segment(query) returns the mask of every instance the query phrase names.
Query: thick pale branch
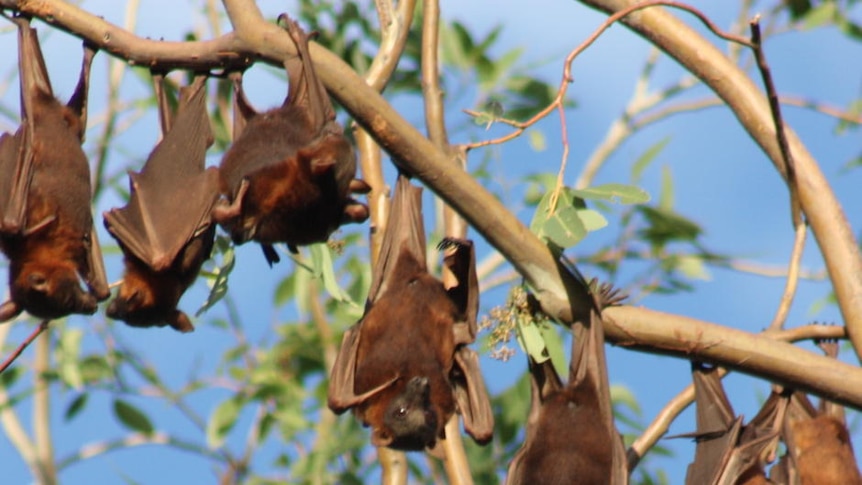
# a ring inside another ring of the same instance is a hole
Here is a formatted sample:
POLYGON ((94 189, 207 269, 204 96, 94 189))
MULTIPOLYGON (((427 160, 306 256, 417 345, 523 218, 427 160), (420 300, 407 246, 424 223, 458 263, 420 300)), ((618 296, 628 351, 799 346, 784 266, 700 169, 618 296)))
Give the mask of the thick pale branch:
POLYGON ((777 341, 768 337, 690 318, 641 308, 620 306, 607 308, 603 312, 606 334, 609 341, 620 346, 700 360, 726 367, 731 370, 761 377, 775 383, 813 393, 842 404, 858 409, 862 408, 862 369, 810 352, 786 342, 777 341))
MULTIPOLYGON (((785 165, 776 136, 773 120, 766 97, 747 75, 712 44, 663 8, 650 8, 628 15, 622 22, 663 50, 706 84, 727 104, 750 135, 769 157, 778 170, 786 177, 785 165)), ((814 159, 793 131, 788 128, 786 132, 787 141, 794 159, 800 203, 819 245, 829 271, 837 299, 857 355, 862 357, 862 260, 852 231, 837 199, 814 159)), ((608 12, 615 12, 635 4, 634 0, 580 0, 586 5, 608 12)))

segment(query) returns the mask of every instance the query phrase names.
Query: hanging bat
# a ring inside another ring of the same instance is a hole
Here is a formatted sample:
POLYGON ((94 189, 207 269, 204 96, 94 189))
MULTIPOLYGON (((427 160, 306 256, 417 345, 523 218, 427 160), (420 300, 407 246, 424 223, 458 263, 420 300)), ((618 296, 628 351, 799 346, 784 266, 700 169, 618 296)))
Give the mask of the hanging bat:
POLYGON ((131 198, 125 207, 104 213, 105 226, 119 244, 124 254, 125 274, 117 296, 108 306, 107 315, 136 327, 169 326, 180 332, 191 332, 194 328, 188 316, 176 308, 181 296, 196 278, 204 261, 209 258, 213 246, 215 226, 211 219, 211 212, 218 197, 218 170, 204 167, 206 149, 214 143, 205 103, 205 75, 198 75, 191 86, 182 88, 176 116, 172 118, 162 75, 154 74, 154 85, 159 108, 163 138, 152 152, 140 173, 130 172, 131 198))
POLYGON ((7 321, 24 311, 38 318, 55 319, 74 313, 94 314, 98 301, 106 299, 109 294, 103 263, 90 208, 91 188, 88 160, 81 146, 86 126, 86 110, 89 73, 95 50, 85 44, 83 65, 75 92, 67 105, 62 105, 54 96, 35 29, 31 28, 28 18, 19 16, 10 19, 17 25, 19 34, 19 67, 22 124, 15 134, 0 134, 0 247, 9 259, 10 300, 0 305, 0 321, 7 321), (87 284, 87 292, 81 287, 81 278, 87 284))
POLYGON ((218 205, 213 214, 217 222, 229 233, 237 245, 253 239, 260 243, 269 265, 280 260, 272 245, 278 242, 285 242, 293 253, 297 246, 326 241, 331 233, 343 223, 365 221, 369 215, 367 207, 350 197, 350 193, 367 193, 371 188, 364 182, 355 178, 356 164, 354 149, 335 120, 335 114, 328 96, 313 67, 308 48, 309 37, 296 22, 283 15, 279 20, 286 20, 286 29, 297 47, 298 56, 285 61, 285 66, 289 80, 289 93, 283 105, 261 114, 257 113, 247 100, 243 91, 241 75, 231 75, 234 86, 234 142, 225 154, 220 167, 222 192, 230 202, 218 205))
POLYGON ((780 425, 787 405, 787 396, 775 390, 764 403, 760 411, 748 424, 743 426, 743 418, 736 416, 723 388, 717 366, 709 368, 698 362, 692 362, 692 370, 695 388, 697 419, 697 432, 673 437, 693 437, 697 442, 694 461, 689 465, 685 483, 698 485, 721 484, 759 485, 769 483, 764 472, 765 466, 772 458, 778 445, 780 425))
MULTIPOLYGON (((531 407, 527 422, 524 442, 508 468, 506 485, 547 484, 585 484, 620 485, 628 483, 627 461, 622 439, 614 426, 604 350, 604 337, 600 309, 619 302, 624 298, 608 285, 602 285, 594 302, 588 329, 582 324, 575 324, 568 383, 564 386, 550 359, 540 363, 527 356, 531 377, 531 407)), ((572 264, 569 272, 587 288, 586 283, 572 264)))
POLYGON ((405 175, 399 175, 378 263, 373 270, 373 279, 364 315, 360 321, 345 332, 340 350, 330 376, 327 405, 338 415, 351 408, 363 424, 371 427, 373 445, 405 450, 417 450, 434 447, 438 438, 444 438, 444 425, 456 411, 463 416, 465 429, 476 441, 483 444, 490 440, 493 428, 493 416, 476 354, 465 345, 475 341, 478 294, 473 244, 470 240, 445 239, 440 247, 452 250, 443 261, 457 279, 457 283, 448 288, 428 273, 425 254, 425 238, 421 207, 421 188, 413 186, 405 175))
MULTIPOLYGON (((862 479, 855 458, 849 432, 845 423, 843 409, 837 404, 822 400, 818 411, 805 395, 797 391, 791 391, 791 395, 782 430, 787 452, 771 471, 771 478, 777 483, 808 485, 846 484, 851 485, 862 485, 862 479)), ((822 341, 818 343, 828 356, 837 359, 838 349, 836 341, 822 341)))

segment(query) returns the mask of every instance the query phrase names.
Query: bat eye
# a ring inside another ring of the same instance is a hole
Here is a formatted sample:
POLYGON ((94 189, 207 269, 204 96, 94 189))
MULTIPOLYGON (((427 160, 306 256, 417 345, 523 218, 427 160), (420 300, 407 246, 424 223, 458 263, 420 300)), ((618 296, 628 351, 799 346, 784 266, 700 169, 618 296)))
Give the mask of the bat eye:
POLYGON ((141 295, 139 291, 134 291, 128 298, 128 304, 132 306, 138 305, 140 304, 142 299, 141 295))
POLYGON ((401 406, 403 407, 400 407, 396 410, 395 417, 399 418, 403 418, 407 415, 408 411, 407 407, 401 406))
POLYGON ((44 292, 47 290, 47 279, 42 273, 33 273, 28 276, 28 281, 32 289, 37 291, 44 292))

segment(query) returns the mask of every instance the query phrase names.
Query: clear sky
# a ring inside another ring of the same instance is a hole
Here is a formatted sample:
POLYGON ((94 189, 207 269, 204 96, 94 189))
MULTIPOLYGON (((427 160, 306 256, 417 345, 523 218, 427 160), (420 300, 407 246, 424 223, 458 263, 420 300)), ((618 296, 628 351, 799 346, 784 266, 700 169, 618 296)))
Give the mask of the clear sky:
MULTIPOLYGON (((703 225, 707 248, 763 265, 785 266, 793 243, 786 190, 775 170, 725 108, 713 108, 696 113, 675 116, 648 128, 624 144, 598 176, 597 183, 628 182, 632 164, 649 146, 668 136, 671 141, 644 176, 644 188, 656 197, 663 168, 673 172, 676 210, 703 225)), ((497 53, 517 47, 524 49, 524 64, 534 66, 530 73, 557 85, 564 56, 605 17, 569 0, 537 0, 526 9, 522 2, 442 2, 444 16, 464 22, 477 36, 500 24, 504 26, 497 53)), ((649 45, 621 27, 613 28, 575 62, 570 95, 579 105, 567 113, 571 149, 567 181, 572 184, 585 160, 598 145, 631 96, 649 45)), ((766 48, 778 91, 844 107, 860 96, 860 44, 850 42, 830 28, 803 33, 785 33, 767 41, 766 48)), ((695 291, 672 296, 650 296, 637 303, 653 309, 676 313, 755 332, 768 326, 783 290, 783 280, 710 268, 708 280, 692 280, 695 291)), ((138 483, 212 483, 211 464, 190 454, 141 446, 78 464, 63 474, 64 483, 117 483, 130 476, 138 483)), ((842 172, 842 165, 860 153, 858 131, 836 136, 834 119, 789 106, 784 115, 819 163, 843 204, 855 233, 860 228, 860 169, 842 172)), ((687 361, 612 348, 608 354, 611 381, 629 387, 642 406, 644 421, 648 421, 691 380, 687 361)), ((172 377, 178 387, 193 368, 212 368, 227 343, 224 334, 199 324, 194 335, 180 335, 168 330, 141 331, 118 326, 119 337, 131 343, 151 361, 176 369, 172 377)), ((255 247, 243 247, 238 253, 239 263, 231 286, 252 340, 271 336, 271 323, 287 317, 270 308, 275 284, 290 268, 288 263, 269 271, 255 247)), ((97 392, 90 406, 105 411, 100 419, 92 408, 70 424, 63 421, 61 412, 74 395, 57 393, 58 412, 53 422, 58 456, 65 456, 85 443, 123 435, 110 410, 110 394, 97 392)), ((547 138, 547 150, 536 154, 523 139, 496 150, 489 169, 505 171, 513 185, 519 175, 557 170, 561 152, 559 122, 555 115, 538 125, 547 138)), ((176 40, 190 25, 204 22, 195 5, 165 0, 143 2, 137 35, 176 40)), ((50 34, 43 48, 56 93, 65 100, 73 88, 80 58, 80 44, 57 32, 50 34)), ((792 327, 813 321, 841 322, 835 306, 815 307, 829 292, 828 283, 803 281, 788 321, 792 327)), ((17 110, 17 79, 11 71, 16 58, 16 34, 8 22, 0 22, 0 100, 4 109, 17 110)), ((736 411, 751 418, 768 390, 767 383, 735 374, 724 381, 736 411)), ((155 140, 155 116, 151 114, 117 139, 126 155, 137 162, 145 158, 155 140)), ((674 458, 658 458, 652 463, 668 470, 672 483, 682 483, 694 446, 683 439, 661 443, 674 451, 674 458)), ((483 358, 483 368, 492 393, 505 388, 525 367, 522 355, 505 364, 483 358)), ((105 56, 100 55, 93 72, 90 143, 99 131, 107 76, 105 56)), ((31 474, 0 432, 0 463, 5 483, 27 483, 31 474)), ((283 84, 274 84, 271 76, 257 74, 249 82, 272 88, 253 91, 252 101, 260 107, 279 104, 284 96, 283 84)), ((82 7, 115 23, 122 23, 124 1, 84 1, 82 7)), ((737 2, 696 2, 719 25, 728 26, 734 18, 737 2)), ((159 428, 170 428, 175 420, 180 435, 194 437, 197 432, 165 405, 148 403, 149 414, 165 413, 159 428)), ((683 73, 673 61, 661 59, 649 88, 658 89, 678 80, 683 73)), ((590 236, 572 254, 589 251, 617 238, 613 216, 609 227, 590 236)), ((227 395, 215 388, 196 395, 195 404, 205 416, 227 395)), ((146 96, 149 87, 128 73, 122 91, 126 99, 146 96)), ((808 238, 803 267, 819 271, 823 266, 814 238, 808 238)), ((292 8, 294 2, 261 1, 261 7, 269 17, 292 8)), ((194 312, 205 294, 200 283, 183 301, 183 308, 194 312)), ((673 434, 695 429, 691 410, 670 429, 673 434)), ((20 342, 30 329, 19 323, 6 342, 20 342)), ((109 280, 119 278, 118 256, 113 253, 109 262, 109 280)), ((0 130, 14 130, 15 121, 0 112, 0 130)), ((115 196, 102 198, 97 214, 117 203, 115 196)), ((449 110, 449 125, 464 123, 458 110, 449 110)), ((639 266, 624 267, 622 282, 638 273, 639 266)), ((28 422, 29 405, 19 406, 24 422, 28 422)), ((486 295, 483 310, 500 302, 486 295)), ((112 161, 114 169, 124 166, 128 158, 112 161)), ((689 98, 700 99, 707 93, 701 88, 689 98)), ((76 318, 68 325, 82 327, 87 323, 76 318)), ((473 107, 468 95, 459 109, 473 107)), ((518 215, 527 223, 531 214, 523 210, 518 215)), ((27 365, 32 348, 18 362, 27 365)), ((481 244, 479 259, 487 254, 487 245, 481 244)), ((221 316, 224 312, 216 307, 208 316, 221 316)), ((488 136, 506 132, 495 127, 488 136)), ((453 142, 466 141, 455 132, 453 142)), ((523 186, 512 190, 521 195, 523 186)))

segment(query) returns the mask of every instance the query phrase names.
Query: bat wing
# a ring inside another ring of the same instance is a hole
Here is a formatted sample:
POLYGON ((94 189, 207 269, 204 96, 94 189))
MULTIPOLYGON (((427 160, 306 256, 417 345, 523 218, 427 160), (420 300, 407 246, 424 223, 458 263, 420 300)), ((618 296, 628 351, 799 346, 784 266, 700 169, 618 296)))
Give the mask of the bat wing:
POLYGON ((284 62, 289 79, 289 94, 284 104, 297 106, 304 102, 308 104, 302 107, 307 114, 311 126, 315 131, 321 129, 330 121, 335 120, 335 114, 324 86, 318 77, 312 63, 308 45, 309 37, 296 22, 285 15, 279 16, 279 22, 283 22, 288 33, 296 45, 299 58, 293 57, 284 62))
POLYGON ((30 181, 32 177, 32 153, 24 147, 22 140, 25 136, 26 130, 21 128, 13 135, 4 132, 0 137, 0 189, 0 233, 11 234, 16 234, 23 230, 26 222, 26 204, 30 181))
POLYGON ((36 104, 38 99, 53 99, 53 93, 36 31, 30 27, 29 19, 22 17, 14 17, 10 19, 17 25, 19 34, 19 61, 20 99, 22 126, 14 136, 5 135, 0 141, 0 171, 4 180, 0 182, 0 230, 5 233, 18 233, 26 229, 26 209, 29 186, 32 179, 34 154, 32 150, 35 125, 36 104))
POLYGON ((439 250, 455 249, 448 252, 444 258, 444 265, 454 278, 455 282, 446 288, 448 296, 455 304, 461 316, 461 321, 456 322, 454 329, 456 345, 474 343, 477 332, 477 319, 479 303, 479 291, 475 265, 475 251, 472 241, 464 239, 446 238, 438 246, 439 250))
POLYGON ((243 72, 230 72, 229 78, 232 82, 234 94, 233 101, 233 132, 232 136, 234 141, 238 139, 244 130, 247 122, 258 114, 254 108, 252 107, 245 94, 242 82, 243 72))
POLYGON ((764 403, 757 415, 744 427, 737 445, 731 452, 716 482, 720 484, 733 485, 739 483, 748 483, 756 477, 760 477, 765 483, 765 466, 771 459, 777 449, 781 428, 788 402, 788 395, 773 391, 770 396, 764 403))
POLYGON ((695 392, 697 431, 694 435, 697 441, 694 461, 689 465, 686 480, 686 484, 713 484, 727 463, 731 454, 739 439, 742 426, 742 419, 736 417, 721 383, 717 367, 709 368, 697 362, 692 362, 692 370, 695 392))
POLYGON ((351 327, 345 332, 339 352, 330 375, 330 379, 327 392, 328 406, 333 412, 340 414, 364 401, 388 387, 398 379, 398 375, 378 386, 358 395, 354 391, 355 376, 357 353, 359 349, 360 329, 361 323, 351 327))
POLYGON ((428 271, 425 259, 425 237, 421 198, 422 189, 412 184, 407 176, 399 174, 396 184, 386 231, 384 235, 377 264, 373 270, 373 276, 368 298, 368 304, 372 304, 386 289, 389 284, 405 281, 397 277, 396 270, 403 270, 407 261, 411 262, 415 271, 428 271))
POLYGON ((476 441, 481 444, 487 443, 492 437, 494 422, 493 414, 484 381, 479 364, 478 355, 475 351, 465 346, 459 346, 454 355, 455 363, 459 370, 458 374, 451 379, 453 386, 455 399, 463 418, 465 431, 476 441))
POLYGON ((218 194, 218 177, 216 169, 204 169, 205 152, 213 140, 205 105, 204 76, 198 76, 192 86, 182 90, 178 111, 170 129, 151 154, 141 173, 130 173, 132 194, 129 203, 123 208, 110 211, 105 215, 107 228, 129 251, 156 271, 162 270, 171 265, 179 252, 190 239, 211 223, 210 215, 218 194))

